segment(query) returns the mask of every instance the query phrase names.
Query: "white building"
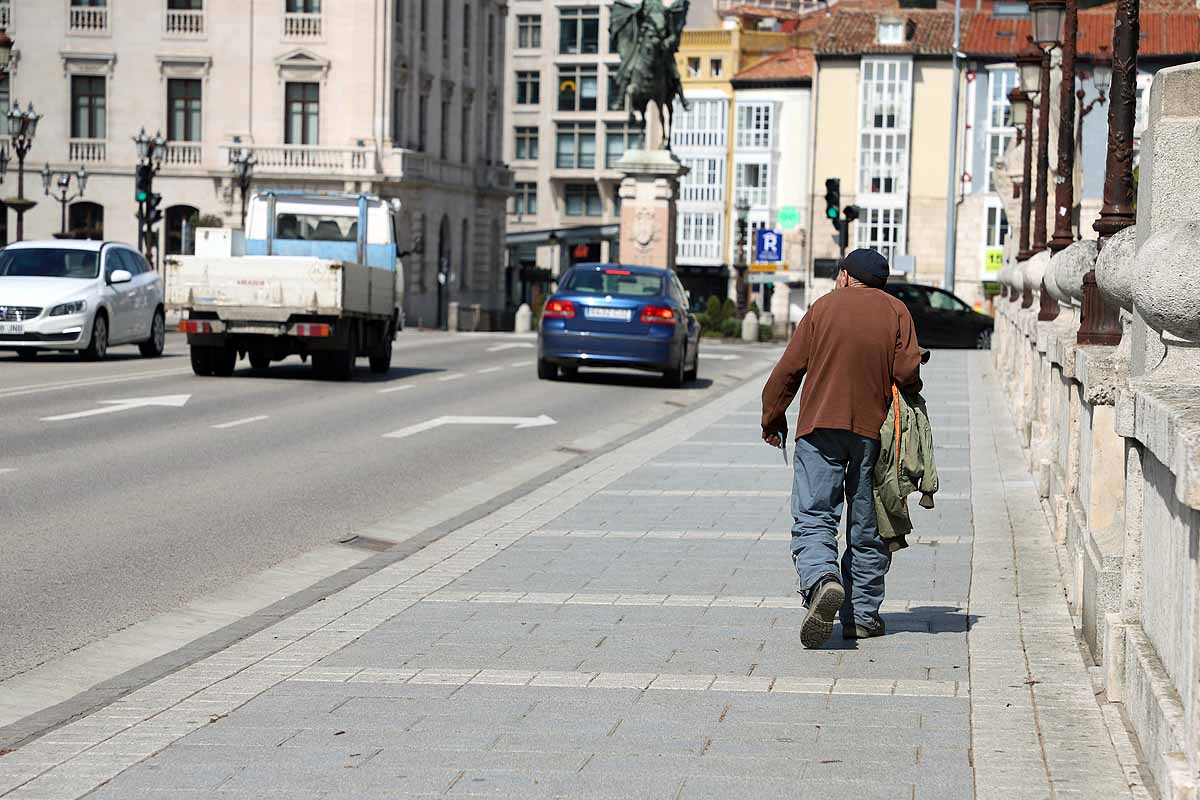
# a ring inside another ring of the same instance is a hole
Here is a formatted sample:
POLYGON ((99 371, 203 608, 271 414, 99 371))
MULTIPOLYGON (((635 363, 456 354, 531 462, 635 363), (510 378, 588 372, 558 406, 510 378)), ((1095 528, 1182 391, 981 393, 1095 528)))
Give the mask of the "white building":
MULTIPOLYGON (((68 232, 133 242, 136 238, 133 135, 142 128, 170 139, 155 185, 167 215, 159 229, 161 250, 170 253, 184 249, 183 221, 210 214, 237 225, 241 205, 228 160, 231 147, 247 146, 257 159, 252 187, 368 192, 401 199, 405 212, 404 247, 421 251, 406 258, 409 324, 443 323, 449 302, 480 306, 482 326, 500 325, 509 309, 502 253, 505 202, 512 178, 502 163, 500 119, 504 102, 504 4, 498 0, 113 0, 10 0, 0 3, 0 22, 6 15, 15 47, 6 100, 32 104, 44 115, 26 165, 30 174, 47 162, 54 173, 86 167, 91 176, 84 195, 68 206, 68 232)), ((60 231, 60 205, 42 194, 39 176, 26 174, 26 193, 40 202, 26 217, 26 238, 47 237, 60 231)))

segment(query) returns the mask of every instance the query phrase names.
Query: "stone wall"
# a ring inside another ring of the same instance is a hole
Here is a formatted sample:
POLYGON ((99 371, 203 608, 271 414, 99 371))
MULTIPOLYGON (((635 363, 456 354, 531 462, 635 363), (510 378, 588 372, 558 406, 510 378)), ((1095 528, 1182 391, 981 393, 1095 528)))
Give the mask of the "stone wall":
POLYGON ((1085 645, 1099 666, 1108 699, 1123 703, 1161 796, 1175 800, 1200 797, 1200 258, 1200 62, 1159 71, 1152 88, 1149 126, 1143 138, 1137 224, 1097 247, 1095 240, 1077 242, 1051 258, 1045 252, 1021 263, 1010 259, 1000 275, 1007 297, 999 301, 993 354, 1008 383, 1022 442, 1028 449, 1031 469, 1045 505, 1067 578, 1068 595, 1085 645), (1084 273, 1094 268, 1103 296, 1122 311, 1123 339, 1118 347, 1081 345, 1077 343, 1084 273), (1056 319, 1037 320, 1043 288, 1060 303, 1056 319))

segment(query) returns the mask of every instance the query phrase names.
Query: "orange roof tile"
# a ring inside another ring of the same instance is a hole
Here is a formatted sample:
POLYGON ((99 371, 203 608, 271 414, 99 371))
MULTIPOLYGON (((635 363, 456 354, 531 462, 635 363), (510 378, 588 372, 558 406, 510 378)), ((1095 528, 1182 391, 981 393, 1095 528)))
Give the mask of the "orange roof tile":
POLYGON ((734 77, 734 81, 781 81, 811 79, 815 72, 815 61, 811 50, 797 48, 791 48, 776 53, 738 72, 734 77))
MULTIPOLYGON (((1138 54, 1143 57, 1180 57, 1200 54, 1200 12, 1193 6, 1189 13, 1142 12, 1140 16, 1141 37, 1138 54)), ((964 30, 961 49, 969 55, 1013 57, 1026 47, 1031 28, 1029 19, 995 17, 989 14, 975 14, 964 30)), ((1113 16, 1108 10, 1081 12, 1079 19, 1079 54, 1085 57, 1112 53, 1113 16)))

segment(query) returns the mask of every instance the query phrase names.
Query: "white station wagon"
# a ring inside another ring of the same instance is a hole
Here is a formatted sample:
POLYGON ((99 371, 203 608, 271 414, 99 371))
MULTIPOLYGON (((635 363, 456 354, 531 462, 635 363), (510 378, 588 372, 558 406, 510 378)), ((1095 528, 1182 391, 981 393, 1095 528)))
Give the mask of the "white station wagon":
POLYGON ((163 352, 165 337, 162 279, 133 247, 116 242, 52 240, 19 242, 0 249, 0 349, 16 350, 21 358, 33 358, 39 350, 78 351, 85 360, 102 360, 113 345, 137 344, 143 356, 156 358, 163 352))

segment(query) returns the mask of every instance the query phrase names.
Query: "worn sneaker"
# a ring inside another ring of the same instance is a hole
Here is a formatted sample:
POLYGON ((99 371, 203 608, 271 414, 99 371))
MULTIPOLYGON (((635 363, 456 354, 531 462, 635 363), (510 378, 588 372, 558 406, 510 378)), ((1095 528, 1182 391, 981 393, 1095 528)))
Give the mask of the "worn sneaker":
POLYGON ((828 577, 821 580, 810 593, 806 614, 801 627, 801 643, 807 649, 817 649, 831 637, 834 623, 845 597, 844 589, 836 579, 828 577))
POLYGON ((885 626, 882 620, 877 622, 868 624, 860 623, 856 623, 849 625, 843 623, 842 628, 842 638, 845 640, 872 638, 884 635, 885 631, 885 626))

